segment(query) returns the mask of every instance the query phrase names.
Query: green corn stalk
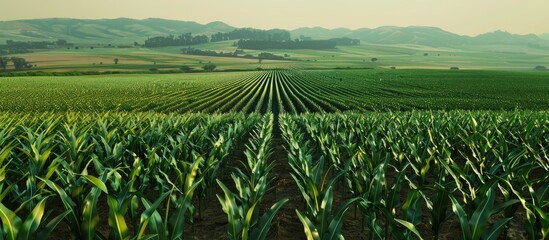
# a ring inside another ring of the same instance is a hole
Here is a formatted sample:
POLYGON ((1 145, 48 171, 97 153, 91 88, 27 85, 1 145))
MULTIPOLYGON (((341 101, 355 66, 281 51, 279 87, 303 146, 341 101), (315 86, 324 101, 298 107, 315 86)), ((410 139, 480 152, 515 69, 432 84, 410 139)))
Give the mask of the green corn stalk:
POLYGON ((0 219, 3 223, 1 229, 3 230, 0 234, 2 236, 9 240, 45 239, 46 239, 68 213, 67 211, 54 218, 44 225, 43 222, 47 220, 45 216, 50 214, 45 212, 47 199, 52 196, 46 196, 40 200, 24 220, 24 221, 14 212, 10 210, 0 202, 0 219))
POLYGON ((452 210, 459 220, 461 228, 461 237, 464 239, 480 240, 497 239, 507 224, 512 218, 505 218, 498 221, 488 228, 488 221, 491 216, 511 205, 518 203, 518 201, 508 201, 494 206, 495 198, 494 184, 492 183, 490 187, 481 195, 483 199, 478 206, 470 216, 467 215, 462 206, 453 195, 449 194, 450 199, 452 203, 452 210))

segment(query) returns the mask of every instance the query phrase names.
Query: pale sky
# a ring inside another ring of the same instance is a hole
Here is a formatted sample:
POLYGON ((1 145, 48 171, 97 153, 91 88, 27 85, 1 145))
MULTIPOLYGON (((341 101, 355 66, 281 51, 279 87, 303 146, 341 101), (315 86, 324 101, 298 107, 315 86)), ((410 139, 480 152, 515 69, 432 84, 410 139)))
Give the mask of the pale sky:
POLYGON ((274 28, 293 29, 300 27, 312 27, 319 26, 329 28, 345 27, 353 29, 366 27, 371 28, 382 26, 433 26, 464 35, 472 35, 499 30, 503 30, 520 34, 549 32, 549 0, 376 0, 240 0, 88 0, 1 0, 5 2, 0 9, 0 20, 6 20, 56 17, 65 18, 83 18, 87 19, 124 17, 141 19, 153 17, 206 23, 214 21, 221 21, 236 27, 274 28))

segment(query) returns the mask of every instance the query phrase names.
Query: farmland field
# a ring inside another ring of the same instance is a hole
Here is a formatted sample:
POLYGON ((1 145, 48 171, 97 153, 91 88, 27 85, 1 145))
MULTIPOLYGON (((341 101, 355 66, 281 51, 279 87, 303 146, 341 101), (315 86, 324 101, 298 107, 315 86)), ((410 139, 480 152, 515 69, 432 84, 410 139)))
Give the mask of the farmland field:
POLYGON ((475 70, 461 71, 439 70, 393 70, 373 69, 351 70, 290 70, 286 69, 228 73, 207 73, 191 74, 72 76, 60 77, 13 77, 0 79, 0 111, 29 112, 58 111, 148 111, 168 113, 203 112, 221 112, 292 113, 315 112, 407 110, 415 109, 436 110, 464 109, 475 110, 512 110, 516 109, 549 110, 549 74, 545 72, 518 72, 475 70))
MULTIPOLYGON (((356 46, 341 46, 336 49, 324 50, 265 50, 278 56, 290 56, 285 60, 264 60, 263 63, 279 68, 325 69, 342 68, 386 68, 395 67, 399 69, 448 69, 454 66, 470 70, 482 69, 486 70, 529 71, 538 65, 548 64, 549 60, 549 50, 525 47, 498 45, 483 45, 444 47, 433 47, 410 44, 370 44, 366 43, 356 46), (376 58, 377 62, 372 62, 371 58, 376 58)), ((54 71, 58 72, 75 71, 147 71, 151 68, 156 68, 162 70, 177 70, 183 65, 198 69, 205 63, 211 62, 217 65, 219 70, 252 70, 262 66, 257 59, 251 59, 239 57, 215 57, 181 54, 182 47, 166 47, 150 49, 146 48, 110 48, 87 44, 79 49, 54 49, 38 50, 31 53, 13 55, 24 58, 37 65, 32 71, 54 71), (114 64, 113 58, 120 58, 120 64, 114 64), (94 50, 89 48, 95 46, 94 50)), ((233 45, 234 41, 223 41, 191 46, 197 49, 220 52, 233 52, 238 49, 233 45)), ((264 51, 252 50, 246 50, 245 54, 256 55, 264 51)))
POLYGON ((308 70, 265 65, 266 70, 236 72, 183 74, 13 77, 0 79, 0 214, 3 237, 9 239, 25 238, 120 239, 337 239, 341 236, 351 239, 470 239, 542 239, 548 236, 549 178, 549 75, 544 72, 518 72, 483 70, 402 70, 368 69, 308 70))
POLYGON ((549 113, 527 111, 501 112, 451 111, 447 112, 417 112, 399 113, 369 113, 280 115, 275 124, 273 114, 266 115, 235 113, 218 115, 202 114, 114 113, 98 114, 82 113, 1 114, 0 137, 1 215, 7 239, 28 235, 40 238, 68 236, 75 239, 149 237, 163 239, 187 237, 212 238, 237 238, 247 233, 253 240, 262 238, 295 239, 335 236, 407 239, 426 238, 455 239, 456 233, 464 239, 490 239, 503 234, 513 239, 530 237, 537 240, 546 235, 548 178, 549 113), (282 134, 285 143, 279 142, 282 134))
POLYGON ((549 240, 549 35, 548 0, 521 1, 509 0, 491 1, 313 1, 129 1, 65 1, 12 1, 0 11, 0 240, 400 240, 549 240))

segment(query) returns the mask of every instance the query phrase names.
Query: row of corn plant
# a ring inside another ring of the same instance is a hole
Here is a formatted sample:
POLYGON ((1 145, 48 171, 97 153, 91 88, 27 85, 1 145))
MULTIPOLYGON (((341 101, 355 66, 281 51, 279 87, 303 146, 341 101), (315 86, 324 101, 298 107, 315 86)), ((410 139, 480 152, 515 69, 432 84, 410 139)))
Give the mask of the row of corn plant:
POLYGON ((146 238, 169 239, 181 239, 189 229, 184 225, 194 220, 195 203, 207 197, 208 189, 217 177, 217 172, 226 165, 224 161, 240 140, 255 124, 260 116, 237 114, 215 115, 192 114, 180 115, 109 113, 105 114, 47 113, 37 115, 0 113, 0 215, 2 238, 11 239, 48 238, 61 221, 70 231, 72 239, 141 239, 146 238), (108 225, 110 229, 108 236, 102 229, 108 225))
POLYGON ((253 133, 245 151, 246 160, 241 162, 241 168, 237 167, 231 175, 237 192, 231 191, 222 181, 216 180, 225 194, 217 196, 222 206, 223 210, 228 216, 228 239, 266 239, 273 219, 282 206, 289 200, 283 199, 272 205, 269 209, 262 213, 260 208, 263 198, 268 191, 272 179, 269 178, 269 172, 274 168, 274 162, 268 162, 269 158, 272 152, 272 140, 273 118, 273 114, 266 114, 260 123, 253 133))
POLYGON ((327 158, 334 169, 349 169, 345 175, 348 188, 353 197, 359 197, 364 200, 359 205, 371 238, 382 239, 399 232, 393 229, 405 227, 403 237, 410 238, 418 232, 409 225, 430 226, 433 236, 422 236, 438 238, 443 224, 452 216, 457 217, 464 239, 495 239, 508 230, 507 224, 515 217, 516 210, 526 211, 525 226, 529 239, 542 239, 547 237, 547 192, 549 176, 547 172, 548 128, 548 115, 544 112, 477 112, 455 111, 451 112, 411 112, 407 113, 308 115, 290 117, 297 125, 292 132, 305 132, 302 142, 311 141, 317 151, 313 155, 327 158), (429 218, 422 216, 423 209, 429 209, 429 218))
POLYGON ((306 146, 309 144, 305 141, 303 133, 299 131, 295 123, 289 119, 288 115, 281 115, 280 120, 281 129, 289 147, 289 164, 293 170, 292 175, 303 197, 305 204, 305 210, 303 211, 296 209, 296 213, 304 227, 305 234, 309 240, 324 239, 340 239, 343 237, 341 230, 346 212, 351 204, 360 199, 356 198, 350 199, 343 203, 337 208, 333 206, 335 182, 348 170, 345 168, 337 173, 329 179, 324 168, 324 158, 322 157, 318 160, 313 160, 310 149, 306 146))

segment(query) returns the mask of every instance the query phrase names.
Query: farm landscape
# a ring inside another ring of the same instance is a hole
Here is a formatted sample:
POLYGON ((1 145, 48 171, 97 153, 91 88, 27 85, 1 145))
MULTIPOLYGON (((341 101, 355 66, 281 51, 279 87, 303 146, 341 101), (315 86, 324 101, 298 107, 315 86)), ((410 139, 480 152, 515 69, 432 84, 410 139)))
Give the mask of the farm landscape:
POLYGON ((540 36, 494 32, 471 38, 428 27, 384 27, 351 31, 303 27, 295 30, 235 28, 220 22, 207 24, 157 19, 136 20, 123 18, 109 20, 41 19, 0 22, 0 60, 0 239, 416 239, 549 239, 549 71, 549 41, 540 36))

